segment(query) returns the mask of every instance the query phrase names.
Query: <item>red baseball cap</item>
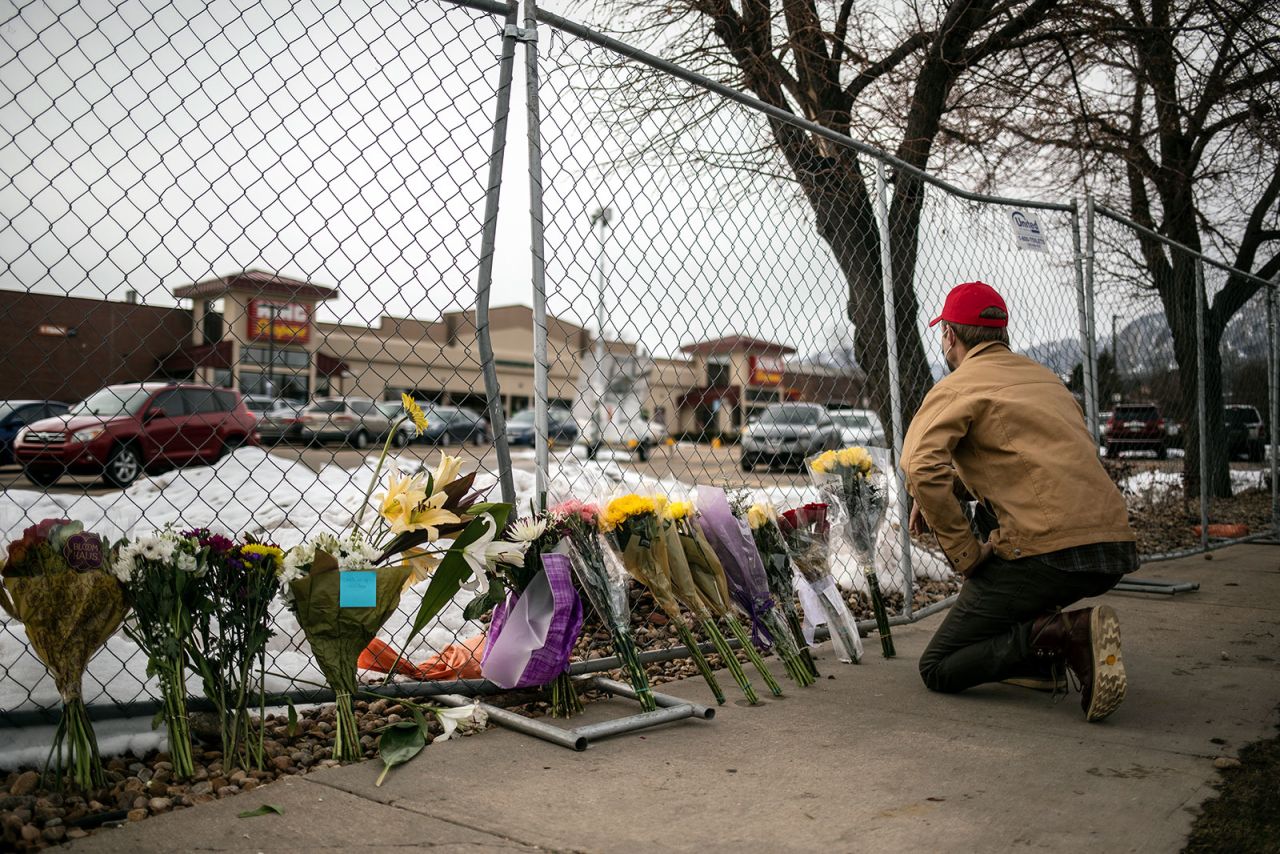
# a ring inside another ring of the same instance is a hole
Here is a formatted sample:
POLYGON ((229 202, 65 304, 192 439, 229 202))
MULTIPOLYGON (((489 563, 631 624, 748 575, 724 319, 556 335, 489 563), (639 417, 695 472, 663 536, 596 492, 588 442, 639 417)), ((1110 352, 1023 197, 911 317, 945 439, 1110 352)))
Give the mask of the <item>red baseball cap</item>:
POLYGON ((996 290, 984 282, 975 281, 957 285, 951 289, 945 301, 942 313, 928 324, 931 327, 944 320, 956 324, 987 327, 1006 327, 1008 323, 1008 311, 1004 300, 996 290), (990 308, 997 308, 1005 314, 1004 318, 983 318, 980 313, 990 308))

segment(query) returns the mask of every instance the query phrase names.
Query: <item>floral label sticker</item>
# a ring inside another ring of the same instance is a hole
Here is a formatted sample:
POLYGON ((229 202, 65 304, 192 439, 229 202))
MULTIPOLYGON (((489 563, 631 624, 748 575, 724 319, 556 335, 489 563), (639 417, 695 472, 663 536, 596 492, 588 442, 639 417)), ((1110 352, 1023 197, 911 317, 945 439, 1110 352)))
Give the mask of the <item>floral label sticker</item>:
POLYGON ((101 539, 94 533, 82 532, 69 537, 63 548, 63 555, 68 564, 72 569, 82 572, 100 568, 103 562, 103 555, 101 539))
POLYGON ((376 606, 376 572, 370 571, 356 571, 354 572, 342 572, 339 576, 339 608, 359 608, 376 606))

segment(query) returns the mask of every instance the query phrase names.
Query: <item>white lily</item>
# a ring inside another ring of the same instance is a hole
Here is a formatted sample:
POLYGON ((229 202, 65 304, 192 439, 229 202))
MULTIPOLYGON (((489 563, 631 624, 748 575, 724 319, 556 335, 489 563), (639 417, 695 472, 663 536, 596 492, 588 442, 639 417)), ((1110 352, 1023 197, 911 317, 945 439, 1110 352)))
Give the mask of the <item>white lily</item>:
POLYGON ((463 459, 442 453, 440 460, 432 475, 432 488, 438 492, 456 480, 463 464, 463 459))
POLYGON ((528 543, 514 543, 503 540, 495 540, 498 530, 496 521, 491 514, 485 514, 480 518, 484 521, 485 531, 473 542, 464 548, 463 557, 473 572, 471 579, 461 583, 462 588, 483 595, 487 593, 489 588, 488 568, 503 562, 517 567, 522 564, 528 543))
POLYGON ((442 734, 433 738, 433 743, 440 743, 448 740, 456 734, 460 724, 465 723, 473 723, 479 728, 483 728, 487 722, 487 714, 479 708, 478 704, 474 703, 463 707, 437 708, 433 711, 444 730, 442 734))

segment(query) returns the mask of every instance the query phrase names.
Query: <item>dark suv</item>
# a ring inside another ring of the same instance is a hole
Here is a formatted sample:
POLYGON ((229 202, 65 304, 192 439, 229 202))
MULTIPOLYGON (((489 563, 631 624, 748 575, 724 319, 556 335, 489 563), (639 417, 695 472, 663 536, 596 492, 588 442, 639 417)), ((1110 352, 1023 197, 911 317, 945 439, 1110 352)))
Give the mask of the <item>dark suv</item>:
POLYGON ((1157 459, 1167 459, 1168 437, 1165 421, 1156 405, 1148 403, 1138 404, 1119 404, 1115 406, 1104 433, 1107 457, 1115 457, 1122 450, 1154 451, 1157 459))
POLYGON ((752 471, 756 465, 763 464, 773 467, 802 467, 807 456, 842 447, 842 429, 825 408, 817 404, 801 403, 781 403, 768 406, 760 417, 743 431, 741 439, 741 467, 743 471, 752 471))
POLYGON ((1261 462, 1265 455, 1265 445, 1263 420, 1257 409, 1250 405, 1230 405, 1225 408, 1224 416, 1229 457, 1245 456, 1250 462, 1261 462))
POLYGON ((124 489, 145 472, 201 461, 214 462, 229 449, 255 442, 255 420, 236 391, 192 384, 138 383, 105 387, 71 408, 67 415, 35 421, 17 435, 15 455, 29 481, 40 486, 50 486, 65 474, 101 474, 109 485, 124 489))

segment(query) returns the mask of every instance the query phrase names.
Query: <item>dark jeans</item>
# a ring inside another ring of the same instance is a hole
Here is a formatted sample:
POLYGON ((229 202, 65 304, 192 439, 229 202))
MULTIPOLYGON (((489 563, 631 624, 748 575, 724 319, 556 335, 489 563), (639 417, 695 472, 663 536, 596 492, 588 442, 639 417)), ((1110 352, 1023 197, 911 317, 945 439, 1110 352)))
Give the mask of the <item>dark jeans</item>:
POLYGON ((1064 608, 1081 599, 1102 594, 1122 579, 1122 574, 1060 571, 1030 557, 1010 562, 994 556, 963 584, 957 599, 921 657, 918 668, 928 689, 952 694, 982 683, 1041 674, 1031 652, 1031 626, 1035 618, 1060 608, 1064 608))

